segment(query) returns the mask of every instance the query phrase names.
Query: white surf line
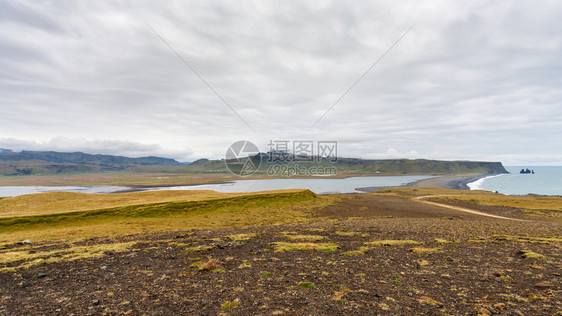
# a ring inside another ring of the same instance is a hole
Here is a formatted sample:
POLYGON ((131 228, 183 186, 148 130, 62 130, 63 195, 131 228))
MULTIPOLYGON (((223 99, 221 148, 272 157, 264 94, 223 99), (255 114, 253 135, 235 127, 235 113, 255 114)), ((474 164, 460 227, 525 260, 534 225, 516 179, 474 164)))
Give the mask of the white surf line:
POLYGON ((521 221, 525 221, 527 220, 511 218, 497 215, 490 214, 475 210, 462 207, 454 206, 446 204, 423 200, 426 198, 438 197, 451 196, 455 195, 428 195, 426 196, 421 196, 413 198, 412 200, 422 203, 426 204, 440 207, 454 210, 467 213, 495 218, 508 220, 521 221))

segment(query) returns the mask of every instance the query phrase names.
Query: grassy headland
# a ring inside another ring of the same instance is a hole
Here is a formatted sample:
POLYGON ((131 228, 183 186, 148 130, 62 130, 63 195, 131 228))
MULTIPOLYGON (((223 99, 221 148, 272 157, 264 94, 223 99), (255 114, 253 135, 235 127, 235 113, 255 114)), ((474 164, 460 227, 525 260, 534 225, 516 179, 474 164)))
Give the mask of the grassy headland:
MULTIPOLYGON (((0 244, 14 242, 25 239, 31 239, 39 241, 84 238, 99 236, 131 234, 142 232, 237 226, 273 225, 311 220, 303 211, 325 206, 338 198, 318 196, 309 191, 300 190, 279 193, 217 194, 211 198, 201 200, 208 192, 186 196, 179 192, 178 201, 156 202, 146 202, 146 198, 154 195, 148 192, 96 196, 89 201, 76 201, 74 195, 69 195, 69 201, 56 194, 47 194, 38 199, 30 199, 33 195, 15 198, 15 200, 26 200, 29 208, 36 215, 4 217, 0 218, 0 244), (116 197, 120 195, 141 197, 135 200, 124 200, 116 197), (46 203, 47 209, 40 211, 44 201, 52 198, 56 199, 46 203), (95 208, 100 205, 109 206, 113 204, 118 206, 106 208, 95 208), (79 211, 61 211, 61 210, 83 209, 79 211), (61 209, 56 208, 57 204, 61 205, 61 209), (76 208, 71 204, 76 203, 76 208)), ((169 200, 169 196, 160 196, 169 200)))
POLYGON ((313 167, 316 171, 321 170, 327 173, 318 172, 319 175, 335 178, 343 178, 353 176, 416 175, 445 175, 456 174, 469 175, 506 173, 501 163, 497 162, 417 160, 399 159, 372 160, 351 158, 340 158, 333 163, 324 159, 318 162, 292 161, 279 165, 268 161, 267 154, 260 154, 261 164, 256 173, 249 177, 237 177, 230 173, 223 160, 212 160, 202 159, 189 164, 182 164, 174 160, 156 157, 134 158, 104 155, 92 155, 81 153, 35 152, 26 151, 21 153, 7 152, 0 153, 0 185, 118 185, 131 186, 135 185, 154 186, 208 183, 240 179, 281 178, 289 176, 294 177, 309 177, 310 175, 296 174, 290 170, 313 167), (272 166, 278 167, 275 175, 271 176, 268 172, 272 166))

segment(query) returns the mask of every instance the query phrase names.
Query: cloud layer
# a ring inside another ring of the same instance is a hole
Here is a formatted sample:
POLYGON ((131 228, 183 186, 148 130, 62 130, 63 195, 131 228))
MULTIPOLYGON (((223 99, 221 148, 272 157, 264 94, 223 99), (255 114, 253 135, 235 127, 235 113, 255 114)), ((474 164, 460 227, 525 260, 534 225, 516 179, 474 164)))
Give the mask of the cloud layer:
POLYGON ((202 1, 138 1, 38 2, 32 1, 0 2, 0 148, 80 151, 138 156, 159 155, 185 160, 222 157, 231 142, 248 138, 266 151, 268 140, 337 140, 340 155, 368 158, 418 158, 499 160, 507 164, 562 164, 562 91, 562 4, 556 1, 496 1, 453 2, 449 1, 356 1, 350 4, 340 2, 202 1), (410 26, 415 25, 402 41, 309 132, 310 127, 410 26), (253 128, 253 132, 150 29, 151 26, 253 128))

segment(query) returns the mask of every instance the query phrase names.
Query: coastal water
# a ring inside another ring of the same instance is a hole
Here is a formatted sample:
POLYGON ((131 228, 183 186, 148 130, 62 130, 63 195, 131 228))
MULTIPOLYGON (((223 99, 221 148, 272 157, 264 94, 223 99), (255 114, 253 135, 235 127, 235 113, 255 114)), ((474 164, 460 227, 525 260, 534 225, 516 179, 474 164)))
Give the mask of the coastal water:
MULTIPOLYGON (((373 187, 389 187, 398 186, 432 177, 430 176, 381 176, 379 177, 353 177, 342 179, 275 179, 253 180, 242 180, 225 183, 198 185, 142 188, 141 191, 168 190, 214 190, 220 192, 251 192, 271 190, 292 189, 308 189, 318 194, 335 193, 360 193, 356 188, 373 187)), ((45 192, 57 191, 91 193, 112 193, 123 191, 137 190, 139 189, 125 186, 0 186, 0 197, 6 197, 45 192)))
POLYGON ((359 193, 356 188, 373 187, 389 187, 398 186, 417 181, 429 178, 429 176, 381 176, 379 177, 353 177, 341 179, 275 179, 253 180, 245 180, 235 181, 231 183, 190 186, 165 188, 172 190, 176 189, 185 190, 214 190, 220 192, 250 192, 270 190, 295 189, 308 189, 318 194, 337 193, 359 193))
POLYGON ((515 195, 535 194, 546 195, 562 195, 562 166, 538 166, 534 167, 528 166, 509 166, 505 168, 511 173, 482 178, 467 185, 473 190, 477 189, 491 191, 497 191, 502 194, 515 195), (534 170, 536 174, 520 174, 520 170, 526 168, 534 170))
POLYGON ((91 193, 112 193, 125 190, 130 189, 129 187, 117 186, 0 186, 0 197, 9 197, 23 195, 28 194, 59 191, 66 192, 91 193))

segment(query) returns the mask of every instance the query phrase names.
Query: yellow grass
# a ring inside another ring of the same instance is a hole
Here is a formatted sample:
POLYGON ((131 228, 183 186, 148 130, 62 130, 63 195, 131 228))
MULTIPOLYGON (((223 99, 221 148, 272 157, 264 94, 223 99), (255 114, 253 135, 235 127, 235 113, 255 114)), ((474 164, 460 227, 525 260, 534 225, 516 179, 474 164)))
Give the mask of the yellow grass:
POLYGON ((441 303, 435 300, 430 297, 426 296, 423 296, 418 299, 418 302, 422 304, 434 305, 438 305, 441 303))
POLYGON ((442 253, 444 249, 440 248, 429 248, 419 247, 415 247, 408 250, 414 253, 442 253))
POLYGON ((204 252, 213 249, 213 247, 211 246, 197 246, 193 247, 189 247, 187 248, 182 252, 186 253, 197 252, 204 252))
MULTIPOLYGON (((4 198, 0 198, 0 217, 30 216, 35 215, 53 214, 77 211, 93 210, 100 209, 150 203, 172 202, 181 201, 196 201, 241 196, 261 194, 266 192, 234 193, 221 193, 210 190, 166 190, 162 191, 154 191, 125 193, 103 194, 94 194, 63 192, 51 192, 4 198)), ((270 191, 266 193, 298 192, 303 190, 279 190, 277 191, 270 191)))
POLYGON ((521 250, 520 252, 522 257, 530 259, 546 259, 547 257, 541 254, 534 252, 530 250, 521 250))
POLYGON ((290 234, 284 234, 283 236, 288 239, 295 241, 318 241, 326 239, 326 237, 325 236, 315 235, 308 235, 290 234))
POLYGON ((539 197, 517 196, 509 196, 498 194, 472 194, 468 195, 459 195, 444 197, 440 197, 440 199, 451 200, 455 200, 483 205, 498 206, 506 206, 523 209, 534 210, 545 210, 562 211, 562 197, 556 197, 552 196, 548 197, 539 197))
POLYGON ((125 243, 104 244, 89 246, 77 246, 65 249, 60 249, 49 251, 43 251, 30 252, 27 250, 12 251, 14 250, 0 252, 0 264, 4 264, 22 261, 21 263, 13 267, 0 269, 0 271, 13 270, 23 268, 27 268, 35 265, 48 264, 63 261, 71 261, 81 259, 100 257, 104 255, 104 252, 111 251, 118 252, 123 251, 132 247, 137 243, 134 242, 129 242, 125 243))
POLYGON ((300 250, 309 250, 330 251, 334 251, 340 248, 337 244, 333 243, 310 243, 312 242, 304 243, 295 243, 279 242, 275 242, 270 244, 274 247, 274 252, 280 252, 300 250))
POLYGON ((512 241, 526 243, 538 243, 543 244, 558 243, 562 243, 562 236, 554 237, 541 237, 521 236, 499 235, 493 235, 492 237, 498 240, 512 241))
POLYGON ((487 240, 489 239, 478 237, 474 238, 470 238, 466 241, 469 243, 487 243, 491 241, 487 240))
POLYGON ((257 236, 259 234, 254 233, 250 233, 246 234, 242 233, 240 234, 236 234, 225 236, 227 238, 233 241, 247 241, 257 236))
POLYGON ((484 205, 497 206, 508 206, 522 209, 535 210, 547 210, 562 211, 562 197, 551 196, 547 197, 521 196, 510 196, 487 191, 475 190, 466 190, 462 191, 456 190, 436 188, 424 188, 395 188, 379 190, 371 194, 382 195, 394 195, 407 197, 422 196, 440 196, 438 198, 444 200, 453 200, 484 205))
POLYGON ((335 235, 349 237, 356 236, 367 237, 368 235, 369 234, 359 232, 349 231, 343 231, 339 230, 339 231, 334 232, 335 235))
MULTIPOLYGON (((299 192, 267 194, 260 196, 245 196, 246 199, 251 198, 255 200, 249 204, 244 204, 243 199, 235 197, 232 201, 226 200, 216 207, 207 205, 215 200, 206 200, 201 202, 201 207, 188 212, 181 212, 181 207, 178 214, 168 214, 164 212, 153 217, 131 217, 115 216, 99 217, 87 217, 78 222, 60 220, 53 224, 40 224, 34 225, 20 224, 12 226, 0 226, 0 245, 29 239, 35 242, 69 240, 79 240, 99 236, 110 236, 163 231, 175 231, 206 228, 235 227, 244 227, 268 225, 276 225, 292 223, 303 223, 318 220, 310 215, 309 211, 335 202, 334 197, 312 196, 304 191, 299 192)), ((160 208, 159 204, 146 204, 146 207, 160 208)), ((183 195, 183 192, 175 192, 183 195)))

